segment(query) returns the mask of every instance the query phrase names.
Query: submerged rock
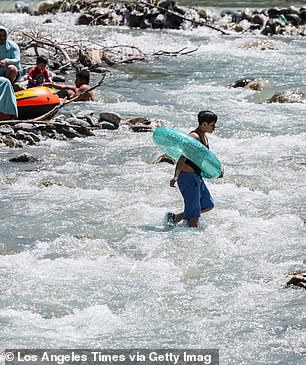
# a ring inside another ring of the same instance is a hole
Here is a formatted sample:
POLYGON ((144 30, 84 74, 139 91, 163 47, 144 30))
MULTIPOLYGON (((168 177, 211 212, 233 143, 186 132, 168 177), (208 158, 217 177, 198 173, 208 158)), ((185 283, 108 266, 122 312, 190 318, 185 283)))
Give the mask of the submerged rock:
POLYGON ((176 161, 173 158, 166 154, 164 154, 160 156, 155 162, 156 163, 168 163, 174 165, 175 165, 176 161))
POLYGON ((38 160, 38 159, 29 153, 23 153, 19 155, 8 160, 11 162, 24 162, 22 163, 29 162, 37 162, 38 160))
POLYGON ((296 272, 298 273, 293 273, 289 281, 288 281, 286 285, 288 286, 292 286, 290 285, 301 287, 306 289, 306 273, 304 272, 296 272))
POLYGON ((251 79, 247 78, 243 78, 245 79, 241 79, 234 81, 231 85, 230 83, 230 87, 235 88, 242 88, 246 86, 251 82, 255 80, 254 78, 251 79))

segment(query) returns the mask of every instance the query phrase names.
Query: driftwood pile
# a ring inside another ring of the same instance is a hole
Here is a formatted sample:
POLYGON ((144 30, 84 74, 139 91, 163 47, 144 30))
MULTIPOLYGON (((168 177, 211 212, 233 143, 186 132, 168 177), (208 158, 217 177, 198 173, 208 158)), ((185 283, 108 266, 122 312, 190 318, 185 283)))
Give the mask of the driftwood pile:
POLYGON ((173 57, 189 55, 197 50, 197 48, 193 49, 183 48, 178 50, 168 51, 160 50, 147 54, 137 47, 133 45, 124 45, 116 44, 113 46, 105 46, 87 42, 84 44, 81 43, 77 44, 70 41, 59 41, 53 39, 49 36, 31 32, 22 32, 12 31, 11 36, 17 42, 20 47, 22 56, 23 72, 25 75, 36 62, 36 57, 40 55, 46 56, 49 61, 48 68, 52 73, 53 82, 61 82, 65 81, 64 74, 70 71, 77 71, 80 69, 85 68, 94 73, 106 73, 108 66, 112 66, 117 64, 137 62, 162 57, 173 57))

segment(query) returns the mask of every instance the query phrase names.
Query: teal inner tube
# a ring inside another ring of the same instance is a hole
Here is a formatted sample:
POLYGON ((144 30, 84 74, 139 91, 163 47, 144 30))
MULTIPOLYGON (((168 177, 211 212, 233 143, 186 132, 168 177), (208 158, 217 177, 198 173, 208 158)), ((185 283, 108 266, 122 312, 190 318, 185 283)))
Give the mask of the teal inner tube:
POLYGON ((218 178, 221 174, 222 170, 222 166, 220 161, 209 149, 196 139, 184 132, 173 128, 168 128, 162 127, 155 130, 153 134, 153 141, 162 151, 176 160, 182 155, 196 164, 202 171, 201 176, 208 179, 218 178))

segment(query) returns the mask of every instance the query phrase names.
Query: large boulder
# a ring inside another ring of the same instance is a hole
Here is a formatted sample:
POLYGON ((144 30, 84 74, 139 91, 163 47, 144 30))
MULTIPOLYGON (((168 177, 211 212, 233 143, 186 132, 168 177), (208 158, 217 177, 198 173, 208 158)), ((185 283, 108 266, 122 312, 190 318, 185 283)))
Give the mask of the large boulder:
POLYGON ((305 103, 306 101, 306 91, 298 90, 288 90, 284 91, 277 92, 269 99, 265 102, 272 103, 305 103))
POLYGON ((39 3, 38 2, 37 9, 37 15, 41 15, 49 13, 55 13, 61 8, 62 2, 61 0, 46 0, 39 3))

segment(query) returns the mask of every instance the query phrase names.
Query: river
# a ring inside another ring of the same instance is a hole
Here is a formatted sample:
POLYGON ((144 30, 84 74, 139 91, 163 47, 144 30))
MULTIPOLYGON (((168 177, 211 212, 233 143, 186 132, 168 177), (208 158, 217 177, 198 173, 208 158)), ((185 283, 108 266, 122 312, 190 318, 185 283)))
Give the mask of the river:
MULTIPOLYGON (((215 200, 215 209, 202 217, 199 230, 179 226, 172 229, 163 227, 163 216, 168 210, 178 212, 183 208, 179 190, 168 187, 174 166, 153 163, 161 153, 153 143, 151 133, 139 134, 122 127, 115 131, 98 131, 95 136, 69 141, 46 140, 37 146, 16 150, 0 146, 0 286, 0 328, 1 348, 220 348, 220 364, 281 364, 304 365, 306 356, 305 290, 285 288, 289 272, 305 269, 305 125, 306 104, 264 104, 261 99, 277 90, 306 88, 305 38, 272 37, 277 49, 264 51, 240 48, 248 41, 267 38, 248 35, 224 36, 206 28, 158 31, 110 27, 74 26, 77 14, 60 14, 53 16, 50 24, 42 24, 48 16, 32 17, 26 14, 2 13, 0 21, 10 29, 41 31, 58 40, 90 40, 97 43, 136 45, 148 55, 160 49, 170 51, 186 47, 199 50, 189 55, 171 58, 164 57, 134 64, 115 66, 101 88, 96 91, 97 101, 69 106, 66 111, 76 112, 87 107, 97 113, 108 111, 160 120, 166 125, 188 131, 196 126, 198 112, 203 109, 213 110, 218 116, 216 132, 210 136, 210 148, 224 164, 225 178, 206 182, 215 200), (266 91, 261 94, 252 90, 228 88, 229 83, 244 77, 262 78, 266 83, 266 91), (21 151, 29 152, 39 158, 38 163, 18 164, 7 161, 21 151)), ((220 1, 220 10, 225 7, 281 5, 282 1, 220 1)), ((93 84, 100 76, 93 75, 93 84)))

